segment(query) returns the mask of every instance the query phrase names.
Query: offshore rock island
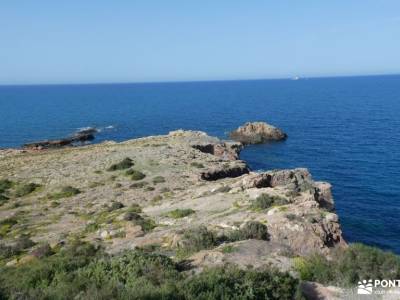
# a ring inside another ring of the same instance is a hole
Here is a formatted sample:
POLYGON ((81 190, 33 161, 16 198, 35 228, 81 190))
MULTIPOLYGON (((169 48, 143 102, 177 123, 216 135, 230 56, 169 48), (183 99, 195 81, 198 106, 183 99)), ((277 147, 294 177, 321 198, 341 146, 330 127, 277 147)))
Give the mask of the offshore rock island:
MULTIPOLYGON (((201 274, 205 270, 229 265, 242 270, 255 270, 269 268, 298 280, 309 256, 318 255, 327 261, 334 259, 340 251, 350 251, 343 237, 338 217, 335 213, 330 183, 314 181, 307 169, 275 170, 260 173, 254 172, 238 157, 243 146, 241 142, 223 141, 199 131, 176 130, 166 135, 141 138, 118 143, 113 142, 48 150, 1 150, 0 155, 0 238, 1 262, 6 270, 25 268, 42 260, 52 259, 76 242, 88 245, 110 257, 118 257, 132 251, 141 255, 157 255, 179 265, 177 273, 201 274)), ((299 290, 310 299, 318 293, 332 300, 341 292, 315 283, 297 281, 291 288, 299 290)), ((295 297, 293 293, 288 295, 270 299, 289 299, 295 297)), ((88 292, 86 286, 79 293, 88 292)), ((182 299, 193 299, 183 294, 182 299)), ((43 294, 30 294, 41 298, 43 294)), ((7 287, 7 278, 2 282, 7 287)))

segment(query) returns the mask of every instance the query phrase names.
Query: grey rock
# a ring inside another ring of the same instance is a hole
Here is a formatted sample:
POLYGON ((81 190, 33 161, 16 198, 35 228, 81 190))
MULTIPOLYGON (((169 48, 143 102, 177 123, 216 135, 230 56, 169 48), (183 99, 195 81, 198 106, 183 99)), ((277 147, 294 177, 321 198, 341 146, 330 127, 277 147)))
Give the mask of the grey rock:
POLYGON ((282 131, 282 130, 264 122, 253 122, 251 123, 249 122, 235 130, 230 133, 230 138, 236 141, 238 141, 244 144, 257 144, 264 143, 270 141, 278 141, 287 139, 287 134, 282 131))

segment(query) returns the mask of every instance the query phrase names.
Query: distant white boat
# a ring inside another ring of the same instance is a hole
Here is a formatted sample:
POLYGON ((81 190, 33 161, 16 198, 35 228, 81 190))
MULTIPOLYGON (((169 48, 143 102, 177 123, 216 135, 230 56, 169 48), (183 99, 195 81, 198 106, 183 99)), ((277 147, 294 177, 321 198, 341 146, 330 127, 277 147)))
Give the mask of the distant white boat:
POLYGON ((291 79, 293 80, 299 80, 301 78, 297 76, 296 76, 291 79))

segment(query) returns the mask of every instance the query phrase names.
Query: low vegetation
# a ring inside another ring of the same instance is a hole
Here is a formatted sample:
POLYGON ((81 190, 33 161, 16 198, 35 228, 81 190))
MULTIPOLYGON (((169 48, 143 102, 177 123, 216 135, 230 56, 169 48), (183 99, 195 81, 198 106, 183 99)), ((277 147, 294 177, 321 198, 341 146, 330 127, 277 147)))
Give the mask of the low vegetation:
POLYGON ((124 220, 127 221, 131 221, 136 225, 140 226, 142 228, 143 232, 148 232, 154 229, 157 225, 154 220, 149 217, 144 217, 139 214, 139 213, 134 212, 130 211, 132 212, 127 212, 124 216, 124 220))
POLYGON ((7 179, 1 179, 0 182, 0 194, 6 192, 11 188, 12 188, 12 187, 14 183, 11 181, 7 179))
POLYGON ((193 162, 192 161, 191 166, 198 168, 204 168, 205 166, 201 163, 197 162, 193 162))
POLYGON ((13 187, 14 183, 11 181, 7 179, 1 179, 0 182, 0 206, 7 202, 9 199, 8 193, 11 188, 13 187))
POLYGON ((136 170, 132 170, 131 175, 130 173, 131 180, 136 181, 138 181, 143 179, 147 176, 145 174, 141 172, 136 170))
POLYGON ((147 184, 148 186, 148 183, 144 181, 140 182, 136 182, 130 185, 130 188, 135 189, 142 188, 146 186, 147 184))
POLYGON ((181 271, 179 265, 167 257, 159 254, 147 253, 138 250, 125 252, 116 256, 109 256, 99 249, 90 244, 81 242, 74 242, 52 255, 43 257, 17 267, 4 267, 0 269, 0 299, 156 299, 283 299, 293 299, 298 288, 299 282, 288 274, 271 269, 259 270, 241 270, 232 266, 208 269, 196 276, 189 276, 181 271))
POLYGON ((206 226, 201 226, 194 228, 185 231, 182 237, 182 241, 179 247, 177 255, 180 257, 186 257, 201 250, 211 249, 225 242, 232 242, 250 239, 268 240, 269 236, 267 226, 259 222, 253 221, 248 221, 240 229, 232 231, 224 235, 219 236, 212 231, 208 230, 206 226))
POLYGON ((190 215, 194 213, 195 213, 195 211, 191 209, 176 209, 167 213, 166 215, 171 218, 177 219, 185 217, 190 215))
POLYGON ((190 229, 185 231, 182 237, 182 242, 179 247, 178 252, 178 256, 183 257, 189 256, 190 254, 206 249, 211 249, 218 245, 218 240, 215 234, 207 229, 205 226, 198 226, 200 227, 190 229))
POLYGON ((10 231, 12 227, 18 223, 18 220, 15 218, 17 217, 11 217, 7 218, 0 220, 0 238, 2 238, 6 236, 10 231))
POLYGON ((255 221, 248 221, 238 230, 236 230, 232 232, 228 235, 227 240, 232 241, 236 241, 250 239, 267 240, 269 239, 269 235, 267 226, 259 222, 255 221))
POLYGON ((134 164, 133 160, 127 157, 121 161, 117 163, 111 165, 107 170, 108 171, 116 171, 121 170, 128 169, 134 165, 134 164))
POLYGON ((36 244, 28 237, 30 236, 23 235, 22 236, 15 240, 12 244, 8 245, 2 244, 0 242, 0 260, 2 259, 6 259, 14 256, 22 254, 25 250, 30 248, 34 246, 36 244))
POLYGON ((152 181, 154 185, 161 183, 164 183, 165 182, 165 178, 162 176, 157 176, 155 177, 154 177, 152 181))
POLYGON ((118 210, 124 207, 124 205, 120 202, 114 201, 116 202, 112 202, 111 205, 110 205, 108 210, 111 212, 112 211, 118 210))
POLYGON ((269 208, 275 206, 285 205, 289 203, 287 199, 282 197, 266 194, 264 193, 259 196, 252 202, 251 207, 254 210, 264 210, 269 208))
POLYGON ((128 209, 129 212, 140 213, 142 212, 142 209, 139 204, 134 203, 130 205, 128 209))
POLYGON ((78 189, 71 186, 66 186, 62 188, 61 188, 59 192, 55 192, 55 193, 49 195, 49 198, 53 200, 57 200, 62 198, 66 198, 74 196, 82 192, 78 189))
POLYGON ((386 252, 377 248, 368 246, 361 244, 353 244, 344 250, 338 251, 332 260, 327 260, 324 256, 318 255, 311 256, 307 258, 299 258, 295 259, 295 266, 302 280, 316 281, 325 284, 330 284, 339 286, 352 287, 360 280, 372 278, 373 279, 396 279, 400 278, 400 257, 390 252, 386 252))
POLYGON ((15 189, 15 196, 18 197, 23 197, 30 194, 40 187, 40 185, 38 184, 33 183, 29 183, 27 184, 18 184, 15 189))

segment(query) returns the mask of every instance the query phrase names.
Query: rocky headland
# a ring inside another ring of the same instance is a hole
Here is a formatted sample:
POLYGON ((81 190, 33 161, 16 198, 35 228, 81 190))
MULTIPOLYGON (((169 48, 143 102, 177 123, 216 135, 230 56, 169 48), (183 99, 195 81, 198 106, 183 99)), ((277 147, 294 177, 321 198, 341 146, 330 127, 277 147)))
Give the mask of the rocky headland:
MULTIPOLYGON (((222 141, 203 132, 177 130, 161 136, 152 136, 118 143, 110 142, 86 146, 37 151, 25 150, 3 150, 0 156, 0 243, 3 255, 1 261, 7 268, 16 268, 30 263, 57 251, 73 239, 93 244, 112 255, 117 255, 126 250, 143 249, 170 257, 176 261, 185 262, 185 268, 197 274, 205 269, 229 264, 244 268, 261 268, 272 267, 299 277, 299 260, 316 254, 328 259, 348 247, 342 236, 339 218, 335 212, 330 183, 314 181, 307 169, 275 170, 260 173, 251 171, 247 164, 238 157, 243 146, 241 142, 222 141), (20 249, 14 249, 22 240, 30 242, 20 249)), ((320 285, 314 288, 311 284, 303 285, 304 291, 312 294, 317 288, 326 294, 331 292, 320 285)), ((274 134, 274 138, 283 138, 282 134, 274 134)))

